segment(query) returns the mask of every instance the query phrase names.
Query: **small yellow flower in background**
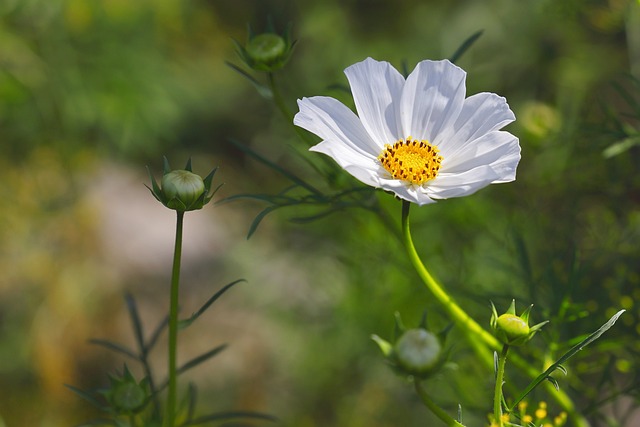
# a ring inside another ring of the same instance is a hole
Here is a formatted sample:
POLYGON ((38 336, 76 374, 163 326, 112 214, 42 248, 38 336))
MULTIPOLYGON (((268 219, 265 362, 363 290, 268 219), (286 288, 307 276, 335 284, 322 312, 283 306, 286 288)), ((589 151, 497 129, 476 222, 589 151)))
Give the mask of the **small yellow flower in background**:
MULTIPOLYGON (((553 418, 549 417, 548 418, 547 403, 543 401, 540 402, 534 412, 533 416, 527 413, 528 406, 529 406, 527 401, 521 401, 517 407, 517 412, 503 415, 503 424, 507 425, 528 427, 528 426, 533 425, 539 427, 562 427, 566 424, 567 418, 567 413, 563 411, 553 418)), ((494 421, 493 414, 489 414, 489 427, 496 427, 499 425, 494 421)))
POLYGON ((492 93, 480 93, 466 98, 465 72, 447 60, 437 61, 421 61, 406 79, 390 64, 369 58, 347 68, 345 72, 350 84, 358 115, 334 98, 319 96, 298 100, 299 110, 294 119, 295 124, 321 137, 323 141, 310 149, 330 156, 344 169, 363 183, 392 192, 402 199, 422 205, 448 198, 466 196, 490 184, 514 181, 521 148, 517 137, 500 129, 516 119, 505 99, 492 93))
POLYGON ((538 408, 535 412, 536 419, 541 420, 547 417, 547 412, 546 408, 547 408, 546 402, 540 402, 538 408))

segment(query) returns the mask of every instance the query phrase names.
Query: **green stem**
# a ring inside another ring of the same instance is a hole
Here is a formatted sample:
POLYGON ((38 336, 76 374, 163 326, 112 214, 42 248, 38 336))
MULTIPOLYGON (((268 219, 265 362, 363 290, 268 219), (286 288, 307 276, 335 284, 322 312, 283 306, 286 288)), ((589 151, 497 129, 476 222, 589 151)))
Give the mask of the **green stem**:
POLYGON ((184 212, 177 211, 176 232, 172 273, 170 297, 169 328, 168 369, 168 387, 165 427, 174 427, 176 414, 177 396, 177 370, 176 366, 178 318, 179 285, 183 227, 184 212))
POLYGON ((503 401, 502 389, 504 381, 504 375, 506 362, 509 346, 505 344, 498 358, 498 363, 497 367, 495 388, 494 399, 494 417, 495 421, 499 427, 503 427, 504 423, 502 419, 503 412, 502 411, 502 399, 503 401))
POLYGON ((449 427, 463 427, 465 426, 450 416, 432 400, 418 379, 415 379, 414 381, 417 394, 421 397, 422 400, 425 405, 430 410, 441 420, 449 427))
POLYGON ((290 110, 287 106, 285 102, 275 81, 274 73, 268 71, 268 79, 269 87, 273 95, 274 102, 287 121, 288 122, 292 122, 293 116, 290 110))
MULTIPOLYGON (((404 243, 409 257, 420 278, 426 286, 450 315, 454 322, 462 326, 462 330, 465 336, 478 356, 488 367, 492 368, 493 361, 486 347, 499 352, 503 345, 492 335, 471 318, 465 311, 460 308, 446 292, 441 285, 436 282, 424 265, 417 253, 411 237, 409 218, 410 202, 402 200, 402 231, 404 243)), ((589 427, 590 423, 577 411, 573 402, 569 396, 561 390, 556 390, 550 382, 546 386, 550 393, 567 413, 576 427, 589 427)), ((525 360, 514 354, 511 358, 512 363, 532 378, 536 378, 540 373, 525 360)))
MULTIPOLYGON (((477 343, 478 337, 484 344, 494 348, 500 348, 500 343, 495 337, 485 330, 463 310, 459 307, 440 285, 435 280, 431 275, 422 262, 416 250, 411 237, 409 218, 410 202, 403 200, 402 209, 402 227, 404 242, 410 259, 415 269, 425 285, 442 305, 456 323, 463 326, 462 330, 472 343, 477 343)), ((485 351, 480 351, 482 346, 474 345, 474 348, 489 367, 493 364, 489 354, 485 351)))

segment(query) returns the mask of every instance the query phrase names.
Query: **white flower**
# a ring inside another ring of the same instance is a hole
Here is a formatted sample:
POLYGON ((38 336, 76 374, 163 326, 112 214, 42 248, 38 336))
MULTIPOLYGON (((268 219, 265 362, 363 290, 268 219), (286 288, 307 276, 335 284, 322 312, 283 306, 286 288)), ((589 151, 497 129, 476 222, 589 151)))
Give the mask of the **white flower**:
POLYGON ((421 61, 406 79, 387 62, 380 62, 370 58, 346 68, 345 72, 350 84, 358 115, 334 98, 319 96, 298 100, 299 110, 294 119, 295 124, 324 139, 310 150, 329 155, 344 169, 363 183, 392 192, 402 199, 422 205, 441 199, 469 195, 490 184, 513 181, 520 158, 519 140, 510 133, 498 130, 516 119, 505 99, 492 93, 480 93, 466 98, 465 72, 448 61, 421 61))

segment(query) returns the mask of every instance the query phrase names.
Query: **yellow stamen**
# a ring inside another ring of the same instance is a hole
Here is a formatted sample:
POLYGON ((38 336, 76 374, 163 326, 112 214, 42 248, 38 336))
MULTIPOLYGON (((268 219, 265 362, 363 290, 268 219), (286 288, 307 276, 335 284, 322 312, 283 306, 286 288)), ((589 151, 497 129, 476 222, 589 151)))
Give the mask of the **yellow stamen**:
POLYGON ((385 148, 378 158, 384 168, 391 174, 393 178, 419 185, 434 179, 437 175, 440 168, 443 157, 438 154, 439 152, 438 148, 427 141, 417 141, 410 136, 403 140, 399 140, 392 145, 386 144, 385 148))

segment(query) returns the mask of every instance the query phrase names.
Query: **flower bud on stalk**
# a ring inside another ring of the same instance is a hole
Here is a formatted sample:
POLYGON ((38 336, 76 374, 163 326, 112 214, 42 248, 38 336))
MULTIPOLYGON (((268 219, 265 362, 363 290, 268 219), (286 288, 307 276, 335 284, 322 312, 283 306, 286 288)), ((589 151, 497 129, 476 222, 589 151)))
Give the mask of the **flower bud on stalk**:
POLYGON ((292 42, 290 36, 290 28, 288 27, 281 35, 277 34, 270 28, 264 33, 256 35, 249 27, 249 37, 247 43, 243 46, 239 42, 235 41, 237 52, 247 66, 255 70, 260 71, 271 72, 281 68, 288 62, 296 41, 292 42))
POLYGON ((219 187, 212 192, 211 189, 212 180, 217 168, 214 168, 208 176, 203 179, 198 175, 192 172, 190 158, 184 170, 171 170, 166 157, 164 160, 164 170, 160 187, 149 171, 152 185, 151 189, 147 186, 155 198, 170 209, 182 212, 196 210, 200 209, 210 201, 219 187))
POLYGON ((396 320, 396 330, 399 337, 393 345, 375 334, 371 338, 377 343, 384 355, 395 371, 401 374, 422 378, 427 378, 440 370, 447 361, 447 352, 443 351, 444 340, 448 329, 439 334, 435 334, 427 330, 424 319, 420 327, 406 330, 397 315, 396 320))
POLYGON ((538 330, 548 322, 548 320, 529 327, 528 323, 529 315, 533 305, 529 306, 520 316, 516 315, 515 300, 514 299, 506 313, 498 315, 495 307, 492 303, 492 309, 491 326, 497 338, 504 344, 516 346, 520 346, 526 343, 536 334, 538 330))
POLYGON ((410 329, 401 336, 396 343, 394 349, 395 358, 400 366, 407 372, 419 376, 430 373, 438 365, 441 355, 441 345, 436 335, 424 329, 410 329))
POLYGON ((123 376, 110 376, 110 387, 102 392, 111 407, 116 413, 126 415, 136 414, 145 408, 150 399, 151 395, 146 379, 144 379, 138 383, 125 364, 123 376))

